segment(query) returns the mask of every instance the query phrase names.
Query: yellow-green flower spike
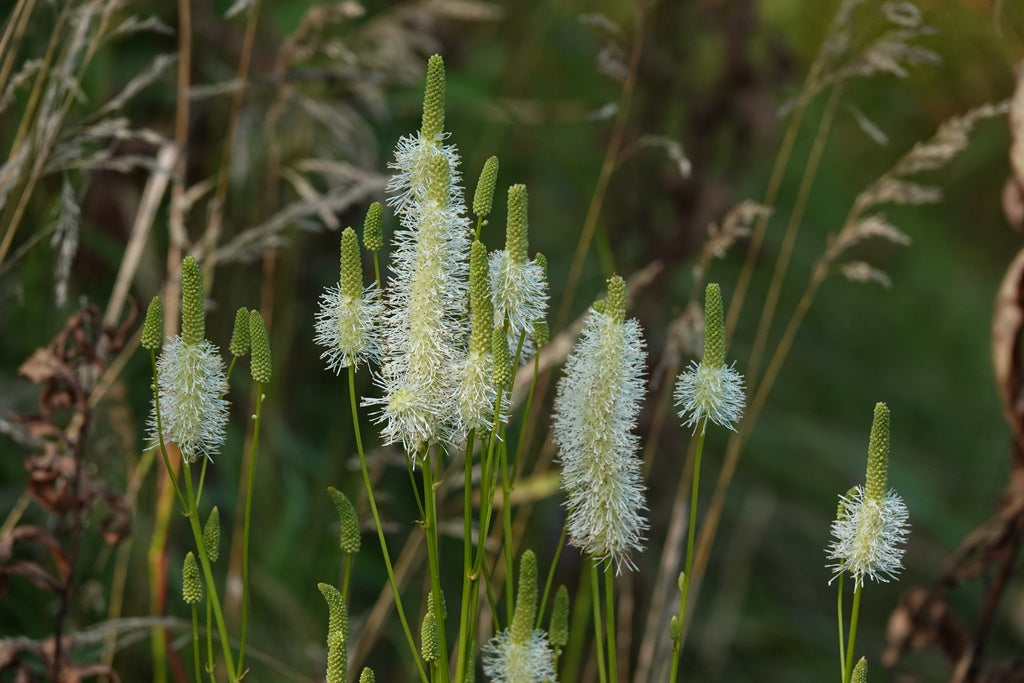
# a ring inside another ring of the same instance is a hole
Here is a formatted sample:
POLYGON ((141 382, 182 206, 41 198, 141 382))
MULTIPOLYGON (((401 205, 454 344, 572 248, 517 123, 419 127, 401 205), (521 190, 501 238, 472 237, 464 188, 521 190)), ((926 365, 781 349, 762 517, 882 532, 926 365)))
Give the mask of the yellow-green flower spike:
POLYGON ((363 244, 366 249, 371 252, 378 252, 383 246, 382 217, 382 206, 380 202, 373 202, 369 207, 363 225, 363 244))
POLYGON ((508 343, 507 335, 503 327, 499 326, 492 329, 491 342, 493 377, 495 385, 499 387, 505 386, 512 380, 513 374, 508 343))
POLYGON ((154 296, 150 302, 146 314, 140 344, 144 348, 150 350, 155 350, 162 347, 163 335, 163 311, 162 302, 159 297, 154 296))
POLYGON ((483 219, 489 215, 493 206, 493 199, 499 166, 499 162, 497 156, 491 156, 486 161, 480 174, 474 195, 472 210, 477 217, 483 219))
POLYGON ((429 611, 424 616, 421 626, 421 655, 426 662, 432 662, 440 658, 439 630, 433 613, 429 611))
POLYGON ((563 648, 568 644, 569 628, 569 598, 567 589, 565 585, 560 585, 555 595, 553 605, 548 635, 550 644, 557 648, 563 648))
POLYGON ((440 593, 440 603, 435 606, 435 594, 432 590, 428 592, 428 610, 443 619, 447 619, 447 609, 445 596, 443 590, 440 593))
POLYGON ((718 283, 711 283, 706 286, 705 301, 705 334, 702 364, 708 367, 717 367, 725 365, 725 332, 721 292, 718 283))
POLYGON ((427 178, 426 199, 435 203, 440 207, 446 206, 449 199, 450 183, 451 179, 448 159, 441 153, 435 153, 427 163, 427 178))
POLYGON ((605 313, 606 303, 605 298, 602 297, 595 300, 592 306, 593 309, 596 313, 603 314, 605 313))
POLYGON ((626 287, 625 282, 621 276, 615 275, 607 280, 607 296, 605 300, 604 314, 617 323, 621 323, 625 320, 626 300, 626 287))
POLYGON ((487 248, 478 240, 472 244, 470 256, 470 272, 469 277, 471 324, 470 351, 481 355, 485 355, 491 343, 491 335, 493 324, 493 304, 490 294, 490 281, 487 248))
POLYGON ((343 493, 333 487, 328 487, 328 492, 334 502, 339 519, 340 528, 339 539, 339 546, 342 551, 349 554, 353 554, 359 551, 361 544, 360 530, 357 516, 353 505, 348 497, 343 493))
POLYGON ((850 683, 867 683, 867 662, 865 657, 861 657, 854 668, 851 675, 850 683))
POLYGON ((375 683, 375 675, 372 669, 368 667, 364 667, 362 671, 358 680, 358 683, 375 683))
POLYGON ((219 508, 215 505, 209 515, 203 530, 203 542, 208 558, 211 563, 216 562, 219 558, 221 531, 219 508))
POLYGON ((887 489, 887 471, 890 448, 890 415, 886 404, 880 402, 875 404, 873 421, 869 439, 865 489, 865 499, 879 501, 884 499, 887 489))
POLYGON ((363 289, 363 275, 361 259, 357 235, 352 228, 348 227, 342 232, 340 251, 340 275, 339 284, 341 295, 357 301, 362 295, 363 289))
MULTIPOLYGON (((533 339, 538 349, 545 347, 550 341, 550 329, 546 318, 543 317, 539 320, 534 322, 533 327, 533 339)), ((534 261, 541 270, 543 279, 546 283, 548 279, 547 265, 547 258, 541 253, 537 253, 534 259, 534 261)))
POLYGON ((421 137, 427 141, 440 143, 444 131, 445 119, 445 69, 442 57, 435 54, 428 59, 422 120, 421 131, 421 137))
POLYGON ((527 261, 528 239, 528 195, 526 186, 522 184, 515 184, 508 188, 508 214, 506 232, 506 244, 505 251, 510 261, 519 264, 523 264, 527 261))
POLYGON ((203 585, 198 565, 195 556, 190 550, 185 557, 183 567, 183 578, 182 595, 184 602, 190 605, 194 605, 200 602, 203 598, 203 585))
POLYGON ((537 590, 537 564, 535 554, 530 550, 525 550, 521 557, 517 595, 510 627, 510 638, 513 643, 525 644, 530 638, 536 616, 537 590))
POLYGON ((328 635, 327 639, 328 651, 328 660, 326 678, 326 683, 347 683, 347 645, 349 630, 347 609, 342 594, 333 585, 319 582, 318 587, 328 605, 329 613, 328 635))
POLYGON ((272 374, 272 365, 269 338, 263 319, 258 311, 254 310, 250 312, 250 330, 251 350, 250 373, 253 381, 264 384, 270 381, 272 374))
POLYGON ((205 323, 204 292, 198 264, 192 256, 187 256, 182 263, 181 288, 182 305, 181 312, 181 336, 185 344, 192 346, 198 345, 205 339, 205 323))
POLYGON ((249 353, 250 342, 249 325, 249 313, 246 308, 242 307, 236 311, 236 314, 231 339, 229 345, 229 351, 233 357, 242 357, 249 353))

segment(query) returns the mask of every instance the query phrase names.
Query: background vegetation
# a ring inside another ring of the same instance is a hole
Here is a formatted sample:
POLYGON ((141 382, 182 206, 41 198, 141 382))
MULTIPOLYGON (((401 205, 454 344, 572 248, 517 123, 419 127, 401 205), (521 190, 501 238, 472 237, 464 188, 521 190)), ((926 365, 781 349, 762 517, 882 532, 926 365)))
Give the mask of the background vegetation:
MULTIPOLYGON (((127 324, 126 352, 113 354, 80 451, 90 477, 130 499, 131 532, 114 548, 94 531, 108 509, 99 504, 77 551, 75 592, 63 628, 72 633, 109 620, 119 570, 126 571, 121 616, 151 615, 146 553, 154 523, 156 469, 134 484, 148 410, 149 368, 142 353, 131 353, 136 310, 164 287, 169 267, 193 246, 206 255, 210 337, 225 347, 236 307, 260 308, 270 328, 276 370, 264 411, 263 456, 257 482, 251 631, 255 680, 310 680, 322 675, 326 616, 315 582, 336 577, 340 566, 329 484, 359 499, 344 382, 324 371, 311 335, 319 290, 336 277, 338 228, 360 224, 367 203, 382 198, 385 167, 397 137, 417 128, 425 57, 444 53, 448 76, 448 123, 470 179, 492 153, 501 159, 500 188, 519 181, 530 187, 531 247, 549 257, 553 322, 569 323, 584 311, 612 270, 628 276, 657 264, 632 305, 648 336, 651 375, 679 361, 676 322, 691 295, 694 262, 709 227, 742 200, 762 200, 794 98, 826 35, 836 2, 659 2, 552 2, 250 3, 228 18, 227 2, 194 3, 188 55, 179 47, 180 16, 172 4, 94 2, 16 3, 28 16, 22 33, 0 49, 10 88, 0 108, 2 235, 11 248, 0 260, 0 509, 8 524, 36 524, 66 535, 60 519, 28 497, 24 457, 37 451, 12 415, 37 413, 39 388, 18 375, 19 366, 89 304, 106 311, 160 148, 175 139, 186 142, 172 187, 156 203, 151 232, 135 262, 128 303, 115 321, 127 324), (59 34, 53 74, 88 9, 100 40, 71 66, 54 145, 45 148, 49 77, 34 105, 35 71, 22 69, 59 34), (621 132, 622 151, 608 185, 578 287, 565 288, 617 117, 631 53, 639 47, 634 92, 621 132), (190 116, 184 137, 174 131, 183 96, 176 72, 187 55, 190 116), (24 140, 43 165, 33 182, 11 163, 24 140), (66 298, 57 297, 62 247, 71 251, 66 298), (73 251, 58 221, 78 207, 73 251), (132 82, 145 86, 110 111, 102 107, 132 82), (132 17, 151 23, 119 32, 95 27, 105 16, 117 28, 132 17), (146 81, 138 81, 160 55, 175 55, 146 81), (231 85, 249 56, 244 93, 231 85), (173 236, 177 219, 188 240, 173 236)), ((1011 441, 989 355, 993 298, 1020 241, 1001 213, 1010 137, 1004 116, 980 123, 965 153, 926 180, 944 188, 941 203, 884 210, 914 243, 866 242, 857 253, 889 274, 891 288, 829 277, 813 305, 736 472, 682 662, 694 680, 821 680, 835 669, 834 600, 823 555, 837 495, 861 479, 872 405, 885 400, 893 413, 892 482, 911 511, 912 531, 902 581, 866 591, 859 644, 875 666, 886 647, 886 619, 911 587, 928 585, 963 538, 995 513, 1011 472, 1011 441)), ((904 79, 883 75, 848 82, 810 196, 779 308, 784 321, 795 306, 814 263, 857 194, 947 118, 1014 93, 1014 65, 1024 57, 1024 6, 996 0, 921 0, 924 22, 936 29, 918 41, 941 60, 911 67, 904 79)), ((671 419, 660 422, 653 391, 639 431, 656 449, 648 482, 653 531, 631 586, 640 634, 690 436, 671 419)), ((731 342, 743 371, 765 292, 826 97, 813 100, 782 183, 748 302, 731 342)), ((20 577, 3 575, 0 637, 43 639, 53 633, 61 601, 20 577)), ((376 668, 379 680, 406 680, 391 668, 402 645, 396 623, 383 627, 364 621, 384 586, 373 553, 361 553, 353 574, 353 629, 384 628, 363 662, 376 668)), ((1024 594, 1019 562, 985 641, 991 661, 1019 657, 1024 645, 1024 594)), ((396 450, 376 451, 392 539, 414 533, 414 507, 396 450)), ((211 472, 210 494, 223 510, 234 510, 247 407, 236 403, 227 447, 211 472)), ((563 520, 558 494, 539 499, 524 541, 546 565, 563 520)), ((895 674, 873 667, 872 680, 937 680, 951 674, 941 650, 932 645, 899 660, 895 674)), ((149 679, 149 648, 145 639, 123 642, 112 664, 125 680, 149 679)), ((167 547, 170 616, 185 617, 176 598, 179 560, 191 543, 185 525, 174 521, 167 547)), ((984 611, 985 583, 975 579, 953 593, 950 606, 970 629, 984 611)), ((728 299, 744 260, 744 241, 710 266, 728 299)), ((712 433, 705 461, 706 482, 716 477, 725 437, 712 433)), ((858 16, 855 36, 871 35, 879 11, 871 4, 858 16)), ((574 584, 579 561, 570 550, 563 559, 559 579, 574 584)), ((547 410, 541 410, 532 452, 543 453, 547 410)), ((18 546, 14 556, 45 562, 44 550, 18 546)), ((504 239, 499 218, 484 236, 493 248, 504 239)), ((76 656, 100 659, 98 642, 76 656)), ((188 627, 175 621, 180 644, 188 627)))

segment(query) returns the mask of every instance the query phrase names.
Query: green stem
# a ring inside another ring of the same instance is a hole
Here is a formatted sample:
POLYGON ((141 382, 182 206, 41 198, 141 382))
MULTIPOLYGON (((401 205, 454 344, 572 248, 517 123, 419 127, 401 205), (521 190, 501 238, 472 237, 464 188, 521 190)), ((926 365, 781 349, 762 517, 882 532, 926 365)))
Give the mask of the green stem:
POLYGON ((558 564, 562 550, 564 547, 568 529, 568 520, 563 525, 559 540, 553 557, 551 562, 546 580, 544 589, 537 614, 535 624, 535 628, 540 628, 542 619, 545 612, 547 603, 550 593, 550 589, 553 583, 554 574, 558 564))
POLYGON ((255 475, 259 445, 259 441, 262 407, 265 396, 262 383, 257 382, 255 387, 257 398, 253 437, 251 446, 247 478, 246 501, 243 536, 241 625, 238 667, 236 671, 237 678, 241 679, 243 675, 244 660, 247 632, 250 588, 248 578, 252 504, 255 475))
POLYGON ((605 614, 607 638, 607 647, 609 678, 613 683, 617 683, 617 661, 615 615, 614 586, 614 571, 609 561, 604 571, 605 589, 605 614))
POLYGON ((206 637, 207 657, 206 670, 210 678, 211 683, 215 683, 215 669, 214 664, 213 641, 212 635, 213 631, 212 622, 212 613, 210 601, 207 596, 205 603, 206 621, 206 637))
POLYGON ((511 505, 510 501, 511 483, 509 475, 509 465, 507 461, 508 455, 506 444, 504 440, 500 446, 500 470, 502 485, 502 524, 503 540, 502 545, 505 568, 505 586, 506 610, 510 624, 513 611, 513 574, 514 564, 512 544, 513 540, 511 522, 511 505))
POLYGON ((844 633, 845 629, 843 613, 843 592, 845 572, 841 572, 838 578, 837 605, 837 613, 840 661, 841 673, 841 680, 845 680, 846 664, 846 659, 844 637, 844 633))
POLYGON ((854 657, 854 649, 857 629, 862 586, 860 582, 856 582, 855 585, 853 602, 851 612, 850 627, 846 652, 846 665, 843 678, 843 683, 849 683, 852 672, 854 657))
POLYGON ((428 679, 421 661, 419 650, 413 637, 402 605, 399 588, 394 572, 382 526, 376 504, 373 490, 369 475, 362 443, 358 417, 357 402, 355 392, 354 367, 348 366, 350 404, 354 431, 362 476, 375 526, 396 608, 410 652, 422 682, 427 683, 428 679))
POLYGON ((602 621, 600 611, 600 596, 599 579, 596 564, 592 558, 588 558, 587 562, 590 566, 590 579, 592 599, 593 617, 595 640, 595 651, 598 669, 600 683, 607 683, 607 676, 605 666, 605 658, 604 647, 602 637, 602 621))
POLYGON ((201 647, 198 626, 198 612, 195 604, 191 604, 192 625, 193 637, 193 644, 194 665, 195 679, 197 683, 201 680, 200 659, 200 651, 201 647))
MULTIPOLYGON (((432 460, 430 456, 430 448, 424 450, 423 471, 423 493, 426 515, 425 531, 427 535, 427 545, 431 587, 434 594, 433 608, 434 618, 438 629, 439 649, 443 657, 447 656, 446 632, 444 615, 442 611, 442 597, 440 581, 440 562, 438 538, 439 536, 436 507, 436 490, 432 460)), ((441 663, 439 659, 437 669, 441 683, 448 683, 450 675, 447 660, 441 663)), ((440 469, 441 449, 437 448, 438 466, 440 469)))
POLYGON ((354 561, 354 553, 345 553, 342 581, 341 583, 342 587, 342 595, 345 600, 348 601, 349 588, 352 568, 354 561))
POLYGON ((467 651, 470 633, 468 627, 469 621, 470 593, 476 585, 476 576, 472 570, 472 473, 473 451, 475 440, 475 428, 468 431, 464 459, 464 495, 463 506, 464 520, 462 592, 460 606, 459 630, 457 644, 455 682, 462 683, 465 679, 465 672, 468 655, 467 651))

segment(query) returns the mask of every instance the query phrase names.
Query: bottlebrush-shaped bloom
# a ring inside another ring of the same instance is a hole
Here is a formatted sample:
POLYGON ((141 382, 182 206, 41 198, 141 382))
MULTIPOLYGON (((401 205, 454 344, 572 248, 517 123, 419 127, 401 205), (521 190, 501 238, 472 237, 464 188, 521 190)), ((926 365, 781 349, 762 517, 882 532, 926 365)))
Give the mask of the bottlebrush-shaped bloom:
POLYGON ((554 431, 562 469, 562 488, 567 494, 569 541, 598 560, 613 560, 619 570, 624 565, 634 569, 629 557, 632 550, 640 550, 647 524, 645 517, 644 488, 640 480, 639 439, 631 431, 635 426, 644 392, 644 342, 636 319, 625 321, 625 282, 616 275, 608 280, 608 294, 601 311, 592 309, 580 338, 566 363, 565 373, 559 384, 555 404, 554 431))
POLYGON ((840 498, 837 517, 831 528, 833 539, 827 549, 828 559, 837 561, 829 566, 834 570, 833 580, 846 570, 851 574, 857 586, 863 586, 865 577, 882 582, 895 578, 902 568, 901 562, 909 529, 907 507, 897 492, 887 488, 887 472, 889 453, 889 412, 885 403, 877 403, 875 409, 868 450, 868 462, 865 485, 856 487, 840 498))
POLYGON ((411 455, 427 443, 449 440, 454 430, 453 419, 458 411, 457 400, 458 372, 465 354, 469 227, 457 170, 458 157, 454 147, 444 147, 444 72, 441 57, 434 55, 429 61, 422 128, 417 135, 400 140, 393 165, 397 172, 389 184, 390 202, 400 219, 401 229, 396 232, 384 327, 384 358, 379 379, 384 396, 366 403, 381 406, 376 420, 383 425, 382 438, 387 443, 400 441, 411 455))

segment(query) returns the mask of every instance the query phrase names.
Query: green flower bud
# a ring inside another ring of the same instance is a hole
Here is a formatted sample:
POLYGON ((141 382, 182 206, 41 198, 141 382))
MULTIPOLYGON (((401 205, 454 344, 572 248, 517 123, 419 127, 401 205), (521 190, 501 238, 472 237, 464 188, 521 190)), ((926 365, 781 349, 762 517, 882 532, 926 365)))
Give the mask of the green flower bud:
POLYGON ((617 323, 621 323, 625 320, 626 300, 626 288, 625 281, 619 275, 615 275, 607 280, 607 296, 605 300, 604 314, 617 323))
POLYGON ((478 239, 471 246, 469 284, 470 294, 471 327, 470 350, 480 355, 484 355, 489 349, 493 324, 493 304, 490 294, 490 281, 488 259, 486 248, 478 239))
POLYGON ((549 641, 555 648, 562 648, 566 646, 568 642, 569 630, 569 598, 567 589, 565 585, 560 585, 555 595, 554 599, 549 628, 549 641))
POLYGON ((421 626, 421 655, 426 662, 432 662, 440 658, 440 654, 439 633, 436 621, 433 613, 429 611, 424 616, 421 626))
POLYGON ((211 563, 216 562, 219 557, 221 534, 219 508, 215 505, 209 515, 203 530, 203 542, 208 558, 211 563))
POLYGON ((194 605, 202 601, 204 593, 203 584, 197 562, 194 553, 189 551, 185 557, 183 567, 183 578, 182 595, 184 602, 190 605, 194 605))
POLYGON ((681 623, 677 615, 673 615, 670 620, 669 631, 670 639, 674 641, 678 640, 681 636, 681 623))
POLYGON ((491 340, 492 360, 493 374, 495 385, 499 387, 505 386, 512 380, 513 374, 508 343, 507 335, 503 327, 493 327, 491 340))
POLYGON ((444 131, 445 121, 445 71, 442 56, 434 54, 428 61, 421 130, 421 137, 428 141, 440 143, 444 131))
POLYGON ((250 342, 249 325, 249 311, 244 307, 240 307, 236 312, 234 324, 231 339, 229 345, 229 352, 235 357, 242 357, 249 353, 250 342))
POLYGON ((705 305, 705 334, 702 364, 708 367, 717 367, 725 365, 725 332, 721 292, 718 284, 712 282, 706 286, 705 305))
POLYGON ((427 163, 426 172, 427 183, 426 194, 426 200, 435 202, 440 207, 448 206, 450 185, 451 180, 449 163, 445 155, 439 152, 433 155, 427 163))
POLYGON ((198 264, 192 256, 187 256, 182 263, 181 286, 182 307, 181 312, 181 337, 187 345, 194 346, 200 344, 205 339, 205 321, 204 292, 198 264))
POLYGON ((867 662, 865 657, 861 657, 854 668, 851 675, 850 683, 867 683, 867 662))
POLYGON ((358 683, 375 683, 375 676, 373 671, 368 667, 364 667, 362 671, 358 680, 358 683))
MULTIPOLYGON (((550 330, 546 318, 543 317, 533 323, 533 339, 538 349, 545 347, 550 341, 550 330)), ((548 266, 546 257, 541 253, 537 253, 535 257, 534 261, 541 269, 543 279, 546 283, 548 279, 547 266, 548 266)))
POLYGON ((869 439, 865 489, 865 499, 880 501, 885 497, 887 489, 887 471, 890 448, 890 415, 886 404, 880 402, 875 405, 872 426, 869 439))
POLYGON ((446 599, 443 590, 440 593, 440 604, 435 606, 435 594, 432 590, 428 592, 428 610, 435 614, 440 616, 441 619, 447 619, 447 614, 446 599))
POLYGON ((339 546, 342 551, 349 554, 354 554, 360 549, 361 541, 358 519, 352 503, 347 496, 333 487, 328 487, 328 492, 334 502, 340 523, 339 546))
POLYGON ((499 165, 497 156, 492 156, 486 160, 480 175, 474 195, 472 208, 474 214, 480 218, 485 218, 491 213, 499 165))
POLYGON ((537 564, 535 554, 530 550, 525 550, 521 556, 518 588, 510 630, 511 643, 525 644, 530 638, 536 616, 537 590, 537 564))
POLYGON ((143 348, 150 350, 155 350, 162 347, 163 337, 163 311, 162 302, 159 297, 154 296, 147 309, 142 333, 140 343, 143 348))
POLYGON ((363 230, 363 243, 365 248, 371 252, 378 252, 383 246, 382 219, 382 206, 380 202, 373 202, 369 207, 364 221, 363 230))
POLYGON ((251 350, 250 373, 254 382, 266 384, 270 381, 272 374, 272 365, 270 347, 268 334, 262 317, 258 311, 254 310, 250 312, 250 330, 251 350))
POLYGON ((528 195, 526 186, 522 184, 515 184, 508 188, 508 213, 506 233, 506 245, 505 250, 510 260, 518 264, 523 264, 527 261, 528 239, 528 195))
POLYGON ((319 582, 318 587, 328 605, 329 613, 328 636, 327 640, 328 650, 328 663, 326 677, 326 683, 347 683, 347 643, 349 630, 347 609, 342 595, 333 585, 319 582))
POLYGON ((340 274, 339 285, 342 296, 346 296, 353 300, 360 300, 363 290, 363 272, 357 235, 350 226, 342 232, 340 251, 340 274))

